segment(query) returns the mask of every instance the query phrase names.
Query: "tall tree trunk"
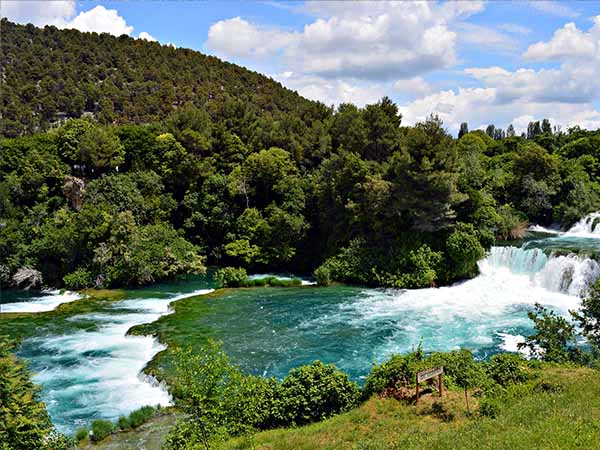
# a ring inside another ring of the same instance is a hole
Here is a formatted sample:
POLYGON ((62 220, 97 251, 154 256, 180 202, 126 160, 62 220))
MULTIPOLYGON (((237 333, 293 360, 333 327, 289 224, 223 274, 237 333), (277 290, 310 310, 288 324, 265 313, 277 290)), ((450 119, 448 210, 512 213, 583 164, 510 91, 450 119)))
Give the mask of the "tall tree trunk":
POLYGON ((467 388, 465 388, 464 393, 466 403, 467 411, 470 415, 470 410, 468 398, 468 393, 467 388))

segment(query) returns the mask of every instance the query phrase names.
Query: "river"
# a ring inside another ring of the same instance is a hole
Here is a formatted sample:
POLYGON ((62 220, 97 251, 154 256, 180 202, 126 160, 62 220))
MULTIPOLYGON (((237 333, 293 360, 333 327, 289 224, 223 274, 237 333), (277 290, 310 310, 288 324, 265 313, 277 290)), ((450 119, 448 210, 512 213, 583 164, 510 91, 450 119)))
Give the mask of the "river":
MULTIPOLYGON (((595 231, 595 221, 600 215, 592 214, 579 222, 566 233, 536 227, 519 246, 496 246, 480 264, 480 275, 472 280, 437 289, 391 290, 341 286, 330 287, 262 288, 234 291, 222 299, 216 298, 203 315, 194 319, 195 326, 210 330, 211 335, 223 341, 225 351, 247 372, 281 378, 293 367, 319 359, 337 364, 359 383, 369 371, 372 364, 381 362, 394 353, 410 351, 422 343, 424 350, 448 350, 463 347, 471 349, 481 359, 501 351, 517 351, 517 345, 532 329, 526 313, 538 302, 565 316, 579 305, 579 293, 600 274, 600 265, 588 255, 600 253, 600 228, 595 231)), ((126 335, 127 330, 134 325, 151 322, 170 312, 169 303, 185 297, 196 296, 194 301, 204 301, 201 295, 211 292, 213 286, 203 277, 126 291, 126 299, 105 303, 96 310, 74 314, 59 329, 43 322, 37 325, 35 335, 25 340, 18 353, 28 360, 54 423, 63 431, 70 432, 96 418, 115 419, 142 405, 169 404, 171 400, 165 387, 141 374, 144 365, 165 347, 152 338, 126 335)), ((77 301, 78 294, 54 292, 40 294, 11 293, 2 297, 2 312, 40 312, 53 310, 58 304, 77 301)))

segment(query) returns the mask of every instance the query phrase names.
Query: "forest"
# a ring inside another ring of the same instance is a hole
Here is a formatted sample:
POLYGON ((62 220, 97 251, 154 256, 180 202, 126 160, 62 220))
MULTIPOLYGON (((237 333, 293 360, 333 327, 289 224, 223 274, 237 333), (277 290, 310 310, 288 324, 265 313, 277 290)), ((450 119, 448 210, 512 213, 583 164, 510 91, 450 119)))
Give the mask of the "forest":
POLYGON ((527 132, 517 136, 513 127, 470 131, 466 122, 455 139, 435 115, 413 126, 404 126, 396 104, 387 97, 362 108, 346 103, 335 108, 308 101, 264 76, 195 52, 128 38, 12 24, 3 19, 2 67, 3 137, 0 144, 0 274, 3 283, 22 287, 63 286, 72 289, 143 285, 184 273, 203 272, 207 266, 238 267, 253 271, 284 271, 313 275, 323 284, 338 282, 406 288, 437 286, 477 275, 477 262, 495 241, 520 238, 528 224, 568 226, 599 206, 600 133, 575 127, 564 131, 545 120, 530 123, 527 132))

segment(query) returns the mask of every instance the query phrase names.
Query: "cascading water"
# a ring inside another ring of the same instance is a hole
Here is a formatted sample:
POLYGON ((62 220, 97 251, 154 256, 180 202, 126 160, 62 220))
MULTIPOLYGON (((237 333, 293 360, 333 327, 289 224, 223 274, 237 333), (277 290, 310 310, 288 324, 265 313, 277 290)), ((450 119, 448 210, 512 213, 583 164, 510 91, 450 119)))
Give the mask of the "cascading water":
MULTIPOLYGON (((224 297, 215 297, 194 321, 198 328, 223 342, 225 351, 247 372, 282 378, 293 367, 318 359, 338 366, 360 383, 374 362, 381 362, 393 354, 411 351, 422 342, 425 349, 445 351, 462 347, 472 349, 479 358, 501 351, 521 351, 517 345, 532 331, 527 313, 538 302, 566 317, 579 305, 579 293, 600 274, 600 266, 596 260, 583 254, 600 254, 600 213, 593 213, 582 219, 567 232, 539 237, 535 234, 521 247, 493 247, 486 258, 479 263, 480 276, 448 287, 411 290, 386 290, 339 286, 324 288, 302 288, 233 290, 224 297)), ((169 303, 184 296, 202 293, 210 285, 191 282, 187 284, 168 284, 130 293, 127 300, 105 305, 100 309, 67 318, 68 326, 59 332, 40 326, 38 335, 24 342, 20 354, 29 360, 53 420, 62 430, 70 431, 97 418, 114 418, 144 404, 169 402, 169 396, 164 390, 145 381, 138 371, 163 347, 150 337, 125 336, 131 325, 150 322, 169 312, 169 303)), ((55 293, 50 298, 4 299, 6 309, 12 311, 49 311, 62 302, 77 300, 76 295, 55 293)))
POLYGON ((580 220, 568 230, 566 234, 571 235, 587 236, 600 237, 600 212, 595 212, 589 214, 580 220))
POLYGON ((526 249, 514 247, 492 247, 489 256, 480 263, 480 269, 483 275, 499 268, 505 268, 516 274, 521 274, 529 276, 530 280, 538 286, 553 292, 560 292, 575 296, 582 294, 590 283, 600 276, 600 264, 592 258, 575 254, 547 256, 540 248, 526 249))

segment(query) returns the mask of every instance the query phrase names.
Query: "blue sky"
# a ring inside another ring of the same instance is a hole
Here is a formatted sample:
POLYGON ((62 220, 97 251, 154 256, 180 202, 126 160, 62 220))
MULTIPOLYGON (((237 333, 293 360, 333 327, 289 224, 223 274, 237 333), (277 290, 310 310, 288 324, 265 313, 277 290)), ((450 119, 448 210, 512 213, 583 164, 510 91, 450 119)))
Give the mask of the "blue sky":
POLYGON ((504 128, 510 123, 523 130, 529 120, 547 117, 564 127, 578 124, 588 128, 600 128, 600 7, 600 2, 478 2, 386 2, 220 1, 86 1, 64 0, 48 1, 2 0, 2 16, 18 22, 111 33, 157 40, 162 43, 199 50, 264 73, 306 96, 330 104, 352 102, 362 105, 375 102, 385 94, 398 102, 405 123, 415 123, 432 113, 439 114, 450 130, 455 131, 463 120, 474 128, 493 123, 504 128))

